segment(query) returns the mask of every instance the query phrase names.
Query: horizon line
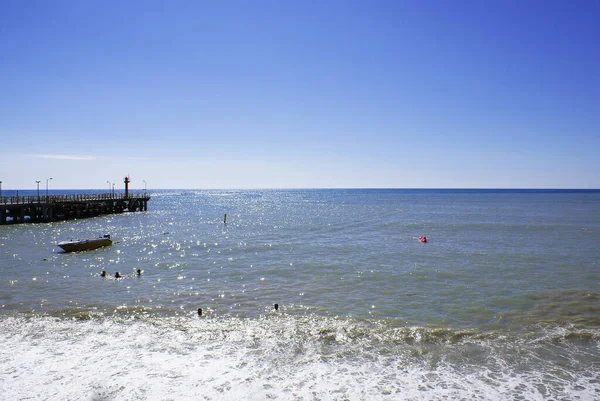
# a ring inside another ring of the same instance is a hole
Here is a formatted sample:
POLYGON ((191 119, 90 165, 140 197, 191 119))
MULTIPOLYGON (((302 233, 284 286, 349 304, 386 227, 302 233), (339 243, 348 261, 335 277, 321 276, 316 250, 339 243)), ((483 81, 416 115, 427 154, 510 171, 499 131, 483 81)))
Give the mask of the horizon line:
MULTIPOLYGON (((232 188, 221 188, 217 187, 197 188, 180 188, 175 187, 171 188, 129 188, 130 191, 143 191, 158 190, 163 191, 168 190, 191 191, 209 191, 217 190, 228 191, 273 190, 480 190, 484 191, 493 190, 517 190, 540 191, 562 191, 566 190, 585 191, 600 191, 600 188, 564 187, 284 187, 280 187, 232 188)), ((110 192, 106 188, 53 188, 48 191, 89 191, 110 192)), ((37 188, 2 188, 2 191, 37 191, 37 188)), ((115 186, 114 191, 124 191, 123 187, 117 188, 115 186)))

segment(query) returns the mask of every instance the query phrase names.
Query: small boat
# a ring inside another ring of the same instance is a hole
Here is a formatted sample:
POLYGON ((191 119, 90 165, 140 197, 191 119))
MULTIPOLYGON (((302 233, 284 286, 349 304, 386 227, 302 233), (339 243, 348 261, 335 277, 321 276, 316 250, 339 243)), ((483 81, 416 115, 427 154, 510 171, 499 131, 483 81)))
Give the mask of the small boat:
POLYGON ((112 246, 112 240, 110 239, 110 235, 107 234, 102 237, 93 239, 76 240, 66 241, 62 241, 56 244, 66 252, 74 252, 79 251, 90 250, 106 246, 112 246))

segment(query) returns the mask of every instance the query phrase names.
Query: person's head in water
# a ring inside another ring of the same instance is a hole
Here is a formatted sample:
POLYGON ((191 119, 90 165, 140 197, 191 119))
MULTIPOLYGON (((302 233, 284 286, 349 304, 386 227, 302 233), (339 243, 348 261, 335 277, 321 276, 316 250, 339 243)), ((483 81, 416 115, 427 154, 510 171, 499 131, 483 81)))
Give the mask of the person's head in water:
POLYGON ((101 277, 106 277, 107 275, 107 273, 104 269, 101 274, 101 277))
POLYGON ((202 308, 198 308, 197 312, 199 316, 202 316, 203 310, 202 312, 202 308))
POLYGON ((142 275, 142 270, 141 269, 137 269, 137 273, 139 275, 137 276, 142 275))
POLYGON ((116 272, 115 277, 116 278, 121 278, 122 277, 120 273, 118 272, 116 272))
POLYGON ((274 309, 277 310, 279 309, 279 306, 276 302, 274 305, 274 309))

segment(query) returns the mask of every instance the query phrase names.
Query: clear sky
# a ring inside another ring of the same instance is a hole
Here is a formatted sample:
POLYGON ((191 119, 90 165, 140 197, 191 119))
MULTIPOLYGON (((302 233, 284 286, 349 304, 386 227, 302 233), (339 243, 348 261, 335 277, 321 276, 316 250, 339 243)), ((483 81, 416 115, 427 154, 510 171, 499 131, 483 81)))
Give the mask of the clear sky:
POLYGON ((600 188, 600 1, 461 0, 419 1, 280 0, 266 1, 124 1, 0 0, 0 180, 4 189, 35 189, 37 181, 52 177, 51 189, 80 189, 106 188, 113 182, 121 189, 124 175, 130 174, 133 188, 173 188, 336 188, 340 187, 449 188, 600 188))

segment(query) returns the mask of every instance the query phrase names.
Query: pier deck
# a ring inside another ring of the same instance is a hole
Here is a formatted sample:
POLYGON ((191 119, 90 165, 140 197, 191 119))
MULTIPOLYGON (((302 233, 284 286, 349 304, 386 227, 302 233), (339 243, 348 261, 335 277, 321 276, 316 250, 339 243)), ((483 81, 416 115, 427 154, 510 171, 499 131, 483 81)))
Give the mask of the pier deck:
POLYGON ((127 197, 123 194, 78 194, 43 196, 0 197, 0 225, 9 224, 51 222, 82 218, 93 217, 101 215, 140 211, 147 211, 148 203, 150 196, 145 193, 137 195, 130 193, 127 197))

